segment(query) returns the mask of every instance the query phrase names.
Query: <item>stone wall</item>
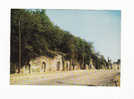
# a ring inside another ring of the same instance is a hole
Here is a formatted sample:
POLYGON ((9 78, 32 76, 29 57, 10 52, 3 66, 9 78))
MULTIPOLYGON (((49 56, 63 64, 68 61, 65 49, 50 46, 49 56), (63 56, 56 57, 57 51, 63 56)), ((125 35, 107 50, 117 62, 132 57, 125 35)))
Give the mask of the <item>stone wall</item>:
POLYGON ((68 71, 69 70, 71 66, 70 61, 64 60, 64 61, 63 63, 63 59, 61 55, 56 55, 56 56, 52 58, 44 56, 36 57, 38 58, 33 59, 29 62, 30 66, 28 65, 24 66, 21 70, 22 73, 26 73, 39 72, 44 72, 59 71, 68 71))
POLYGON ((60 55, 58 55, 53 58, 46 57, 44 56, 38 57, 35 59, 30 61, 32 71, 33 71, 38 68, 40 71, 40 72, 55 71, 59 71, 63 70, 63 65, 62 56, 60 55))
MULTIPOLYGON (((44 56, 41 56, 34 59, 30 60, 29 65, 22 66, 24 67, 22 68, 21 68, 20 72, 22 73, 26 73, 41 72, 49 72, 53 71, 51 72, 58 71, 67 71, 76 70, 80 70, 80 64, 74 60, 73 63, 74 64, 76 65, 71 65, 71 60, 63 60, 63 59, 62 55, 56 55, 56 56, 52 58, 44 56)), ((95 69, 95 68, 92 63, 92 59, 90 63, 92 64, 88 65, 86 63, 86 68, 87 70, 94 69, 95 69)))

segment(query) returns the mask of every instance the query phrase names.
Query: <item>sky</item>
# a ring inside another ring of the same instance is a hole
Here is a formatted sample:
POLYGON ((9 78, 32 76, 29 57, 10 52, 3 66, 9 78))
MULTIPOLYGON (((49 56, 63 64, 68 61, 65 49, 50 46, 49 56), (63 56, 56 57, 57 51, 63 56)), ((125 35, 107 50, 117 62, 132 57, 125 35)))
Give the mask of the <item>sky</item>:
POLYGON ((82 38, 89 42, 93 42, 94 47, 96 52, 98 52, 103 55, 107 59, 109 56, 112 60, 113 61, 117 61, 115 60, 120 59, 120 42, 121 24, 121 14, 120 10, 57 10, 51 9, 47 10, 46 9, 46 13, 52 22, 56 25, 57 25, 62 29, 70 32, 70 33, 74 35, 82 38))

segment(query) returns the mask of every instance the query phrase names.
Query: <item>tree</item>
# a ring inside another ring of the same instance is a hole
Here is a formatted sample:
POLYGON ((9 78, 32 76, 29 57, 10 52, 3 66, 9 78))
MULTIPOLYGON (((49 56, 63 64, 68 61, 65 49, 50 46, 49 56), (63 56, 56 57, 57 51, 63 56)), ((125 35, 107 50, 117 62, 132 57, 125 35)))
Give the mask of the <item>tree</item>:
POLYGON ((120 59, 118 59, 116 63, 119 65, 120 63, 120 59))

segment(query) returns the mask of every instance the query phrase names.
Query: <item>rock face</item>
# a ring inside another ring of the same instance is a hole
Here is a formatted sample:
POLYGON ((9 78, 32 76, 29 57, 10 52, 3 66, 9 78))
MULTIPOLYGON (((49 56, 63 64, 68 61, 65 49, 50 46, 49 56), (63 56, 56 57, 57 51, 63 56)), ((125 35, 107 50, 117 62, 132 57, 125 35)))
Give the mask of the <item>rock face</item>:
POLYGON ((36 66, 37 68, 37 65, 39 69, 40 67, 40 72, 49 71, 59 71, 63 69, 62 65, 63 67, 62 56, 60 55, 55 56, 54 58, 50 58, 43 56, 42 56, 30 61, 30 63, 32 66, 32 68, 36 66))
POLYGON ((29 63, 31 66, 29 68, 31 69, 28 70, 29 69, 25 69, 25 72, 29 72, 29 70, 31 70, 31 72, 42 72, 55 71, 59 71, 63 70, 64 66, 63 68, 63 63, 62 56, 61 55, 57 55, 53 58, 48 57, 44 56, 41 56, 31 60, 29 63))
MULTIPOLYGON (((49 72, 53 71, 51 72, 58 71, 66 71, 75 70, 79 70, 80 68, 80 64, 78 64, 78 63, 71 60, 64 60, 63 56, 58 54, 52 58, 44 56, 41 56, 31 60, 30 61, 28 65, 23 66, 23 68, 21 68, 20 72, 22 73, 26 73, 41 72, 49 72)), ((92 64, 92 60, 90 60, 90 64, 88 66, 86 63, 86 68, 84 68, 88 70, 92 69, 95 69, 93 65, 92 64)))
POLYGON ((41 56, 31 60, 29 63, 29 65, 24 66, 20 71, 22 72, 20 73, 25 73, 40 72, 44 72, 59 71, 63 71, 76 70, 78 69, 76 65, 74 69, 73 66, 72 66, 70 61, 68 60, 63 60, 63 59, 62 55, 56 55, 56 56, 52 58, 44 56, 41 56))

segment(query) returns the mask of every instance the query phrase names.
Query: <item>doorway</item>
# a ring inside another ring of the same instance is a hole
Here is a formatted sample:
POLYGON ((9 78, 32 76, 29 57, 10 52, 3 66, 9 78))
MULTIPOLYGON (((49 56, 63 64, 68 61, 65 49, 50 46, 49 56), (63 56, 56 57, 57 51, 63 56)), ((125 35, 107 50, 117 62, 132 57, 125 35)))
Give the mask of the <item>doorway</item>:
POLYGON ((46 64, 43 60, 42 65, 44 73, 46 70, 46 64))
POLYGON ((61 70, 60 69, 60 62, 57 62, 57 71, 61 70))

